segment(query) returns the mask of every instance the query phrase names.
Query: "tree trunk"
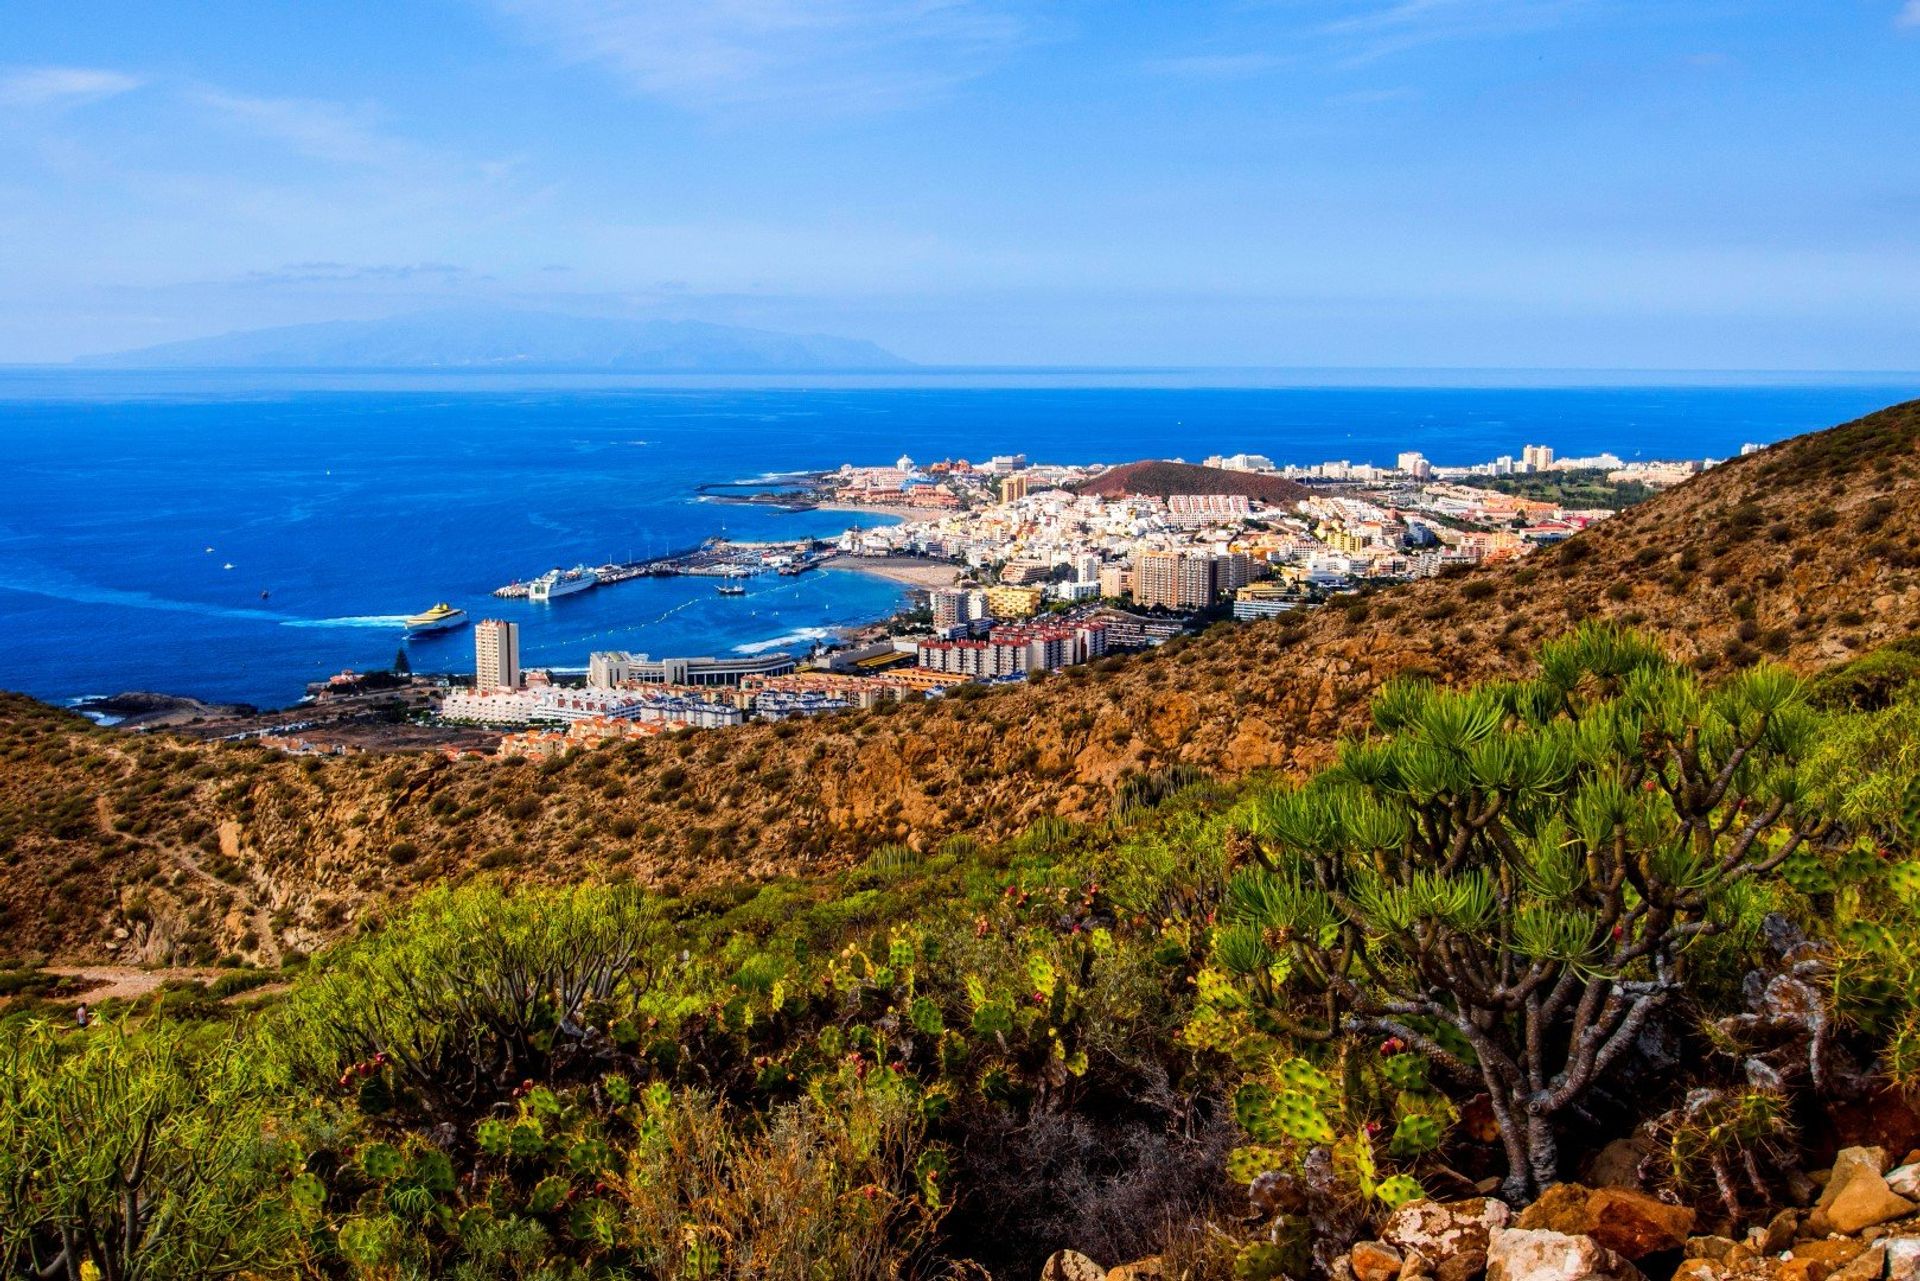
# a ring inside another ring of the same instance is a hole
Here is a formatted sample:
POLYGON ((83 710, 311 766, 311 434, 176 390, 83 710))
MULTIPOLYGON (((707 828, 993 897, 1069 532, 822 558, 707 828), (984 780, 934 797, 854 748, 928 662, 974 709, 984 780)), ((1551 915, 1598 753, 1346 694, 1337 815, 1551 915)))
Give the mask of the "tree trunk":
POLYGON ((1551 1116, 1529 1110, 1526 1115, 1528 1153, 1532 1186, 1530 1201, 1558 1181, 1558 1149, 1551 1116))
POLYGON ((1501 1197, 1516 1208, 1530 1204, 1547 1188, 1558 1182, 1558 1147, 1551 1116, 1536 1113, 1529 1108, 1528 1096, 1503 1093, 1492 1096, 1497 1100, 1496 1116, 1500 1125, 1509 1168, 1501 1187, 1501 1197))

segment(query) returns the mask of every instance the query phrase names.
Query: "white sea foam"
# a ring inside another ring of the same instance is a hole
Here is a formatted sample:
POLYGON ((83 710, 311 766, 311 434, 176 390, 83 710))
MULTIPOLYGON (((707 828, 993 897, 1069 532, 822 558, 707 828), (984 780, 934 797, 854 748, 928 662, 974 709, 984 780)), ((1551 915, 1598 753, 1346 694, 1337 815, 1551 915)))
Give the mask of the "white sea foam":
POLYGON ((317 619, 292 619, 283 621, 285 626, 301 628, 393 628, 406 626, 408 615, 364 615, 317 619))
POLYGON ((836 633, 836 629, 824 627, 807 627, 773 638, 736 645, 732 648, 732 652, 749 655, 761 653, 787 646, 831 639, 836 633))

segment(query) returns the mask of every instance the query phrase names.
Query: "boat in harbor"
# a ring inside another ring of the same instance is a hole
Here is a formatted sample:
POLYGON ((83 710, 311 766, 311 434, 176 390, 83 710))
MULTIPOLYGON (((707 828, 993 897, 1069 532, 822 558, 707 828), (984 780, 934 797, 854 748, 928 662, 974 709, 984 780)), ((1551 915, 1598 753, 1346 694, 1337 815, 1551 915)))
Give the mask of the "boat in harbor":
POLYGON ((747 590, 744 586, 737 583, 721 583, 716 589, 720 596, 743 596, 747 594, 747 590))
POLYGON ((405 618, 408 636, 424 635, 454 630, 467 624, 468 616, 464 610, 456 608, 445 602, 439 602, 426 611, 405 618))
POLYGON ((592 569, 581 565, 568 570, 555 569, 535 579, 529 584, 528 598, 534 602, 548 601, 590 589, 598 585, 600 576, 592 569))

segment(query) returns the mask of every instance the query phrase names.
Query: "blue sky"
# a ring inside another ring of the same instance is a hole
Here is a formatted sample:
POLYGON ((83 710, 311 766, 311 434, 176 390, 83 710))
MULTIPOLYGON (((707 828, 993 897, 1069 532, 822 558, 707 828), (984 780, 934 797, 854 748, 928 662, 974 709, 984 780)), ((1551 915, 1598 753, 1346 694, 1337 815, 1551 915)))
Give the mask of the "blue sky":
POLYGON ((516 306, 597 314, 682 317, 868 337, 922 362, 1823 369, 1920 367, 1920 0, 1247 0, 1243 3, 978 0, 398 0, 392 5, 204 0, 185 5, 14 0, 0 35, 0 360, 34 361, 263 325, 457 306, 516 306))

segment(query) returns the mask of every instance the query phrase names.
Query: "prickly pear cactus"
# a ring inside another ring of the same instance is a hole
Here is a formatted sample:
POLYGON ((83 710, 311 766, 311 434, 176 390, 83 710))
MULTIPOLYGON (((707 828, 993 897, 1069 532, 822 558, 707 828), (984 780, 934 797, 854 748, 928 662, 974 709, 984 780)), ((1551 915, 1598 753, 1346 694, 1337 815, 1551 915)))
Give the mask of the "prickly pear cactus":
POLYGON ((1232 1270, 1235 1281, 1272 1281, 1285 1275, 1286 1253, 1281 1247, 1270 1243, 1256 1242, 1243 1247, 1235 1259, 1232 1270))
POLYGON ((1389 1144, 1389 1153, 1399 1157, 1415 1157, 1434 1150, 1440 1146, 1445 1132, 1439 1119, 1429 1114, 1412 1114, 1400 1118, 1389 1144))
POLYGON ((1228 1155, 1226 1164, 1228 1176, 1237 1184, 1250 1185, 1261 1175, 1269 1171, 1284 1168, 1292 1162, 1289 1156, 1284 1150, 1268 1146, 1252 1145, 1235 1148, 1228 1155))
POLYGON ((1395 1175, 1378 1184, 1374 1190, 1374 1196, 1390 1209, 1425 1196, 1424 1188, 1414 1179, 1405 1173, 1395 1175))

